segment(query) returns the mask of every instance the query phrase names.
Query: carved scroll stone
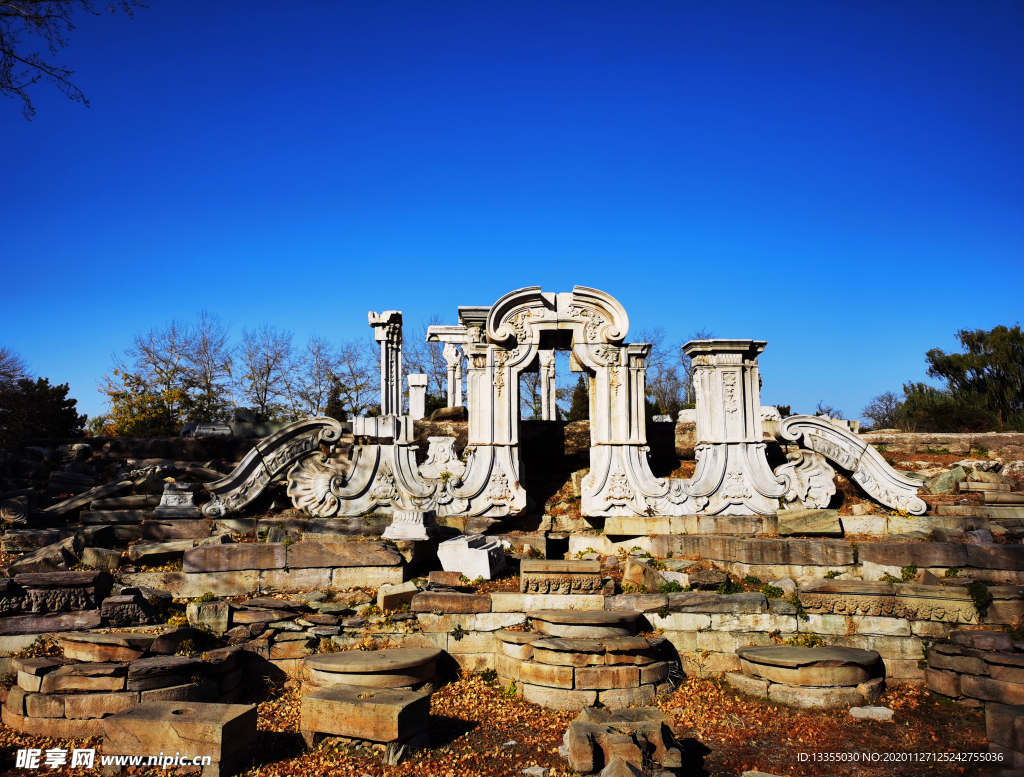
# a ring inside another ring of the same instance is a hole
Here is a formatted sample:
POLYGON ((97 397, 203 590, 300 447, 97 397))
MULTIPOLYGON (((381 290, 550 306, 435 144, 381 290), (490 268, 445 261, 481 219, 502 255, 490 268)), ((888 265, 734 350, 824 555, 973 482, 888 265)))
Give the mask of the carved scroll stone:
POLYGON ((851 477, 871 497, 882 504, 894 509, 917 515, 923 514, 927 508, 926 503, 917 495, 921 482, 897 473, 873 447, 865 443, 850 431, 843 429, 820 417, 799 415, 786 418, 777 425, 775 435, 780 442, 798 442, 800 446, 820 454, 852 473, 851 477))
POLYGON ((801 450, 787 455, 788 463, 776 468, 775 473, 777 478, 789 477, 789 490, 782 497, 786 505, 806 508, 827 508, 836 490, 834 478, 835 472, 823 456, 813 451, 801 450))
POLYGON ((427 459, 418 469, 423 478, 434 479, 442 478, 445 472, 456 479, 461 479, 466 471, 466 463, 460 460, 454 449, 456 437, 446 436, 428 437, 428 446, 427 459))

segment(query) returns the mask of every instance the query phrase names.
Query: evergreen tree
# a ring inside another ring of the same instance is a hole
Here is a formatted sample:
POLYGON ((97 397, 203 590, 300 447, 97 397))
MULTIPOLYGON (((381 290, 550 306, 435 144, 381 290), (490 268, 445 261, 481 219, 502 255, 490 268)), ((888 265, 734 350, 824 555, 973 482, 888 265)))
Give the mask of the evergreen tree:
POLYGON ((571 403, 567 418, 569 422, 589 419, 589 399, 588 382, 586 376, 581 374, 575 387, 572 394, 571 403))

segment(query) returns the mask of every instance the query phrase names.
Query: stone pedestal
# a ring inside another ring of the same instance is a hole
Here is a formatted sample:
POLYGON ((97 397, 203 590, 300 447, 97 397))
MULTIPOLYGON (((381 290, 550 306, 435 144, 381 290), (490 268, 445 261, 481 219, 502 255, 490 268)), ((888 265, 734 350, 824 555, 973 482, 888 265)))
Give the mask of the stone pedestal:
POLYGON ((422 420, 425 416, 425 407, 428 378, 427 374, 410 374, 407 376, 409 388, 409 414, 413 420, 422 420))
POLYGON ((685 487, 687 493, 706 503, 701 512, 713 515, 763 515, 776 513, 779 497, 786 493, 786 485, 773 474, 766 460, 759 395, 760 383, 757 358, 766 345, 766 341, 721 339, 690 341, 683 346, 684 353, 691 358, 694 369, 698 444, 695 450, 698 462, 695 476, 685 487))
POLYGON ((444 571, 457 571, 472 581, 481 577, 486 580, 493 579, 505 566, 505 557, 503 548, 499 540, 490 540, 481 535, 463 535, 439 544, 437 554, 444 571))
POLYGON ((412 541, 424 541, 433 539, 437 536, 439 528, 436 522, 436 515, 434 510, 418 511, 397 510, 394 514, 394 519, 384 532, 381 538, 399 541, 405 540, 412 541))
POLYGON ((194 492, 197 487, 195 483, 184 482, 166 483, 160 503, 154 510, 154 518, 201 518, 200 508, 194 504, 194 492))

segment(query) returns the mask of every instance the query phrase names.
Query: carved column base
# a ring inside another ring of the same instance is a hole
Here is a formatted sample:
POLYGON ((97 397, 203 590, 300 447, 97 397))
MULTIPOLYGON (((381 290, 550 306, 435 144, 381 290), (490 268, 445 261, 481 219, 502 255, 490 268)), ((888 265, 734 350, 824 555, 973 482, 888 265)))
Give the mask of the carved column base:
POLYGON ((765 443, 703 443, 696 446, 697 469, 693 479, 685 483, 685 492, 697 498, 707 499, 706 505, 701 512, 708 515, 771 515, 776 513, 779 507, 778 499, 786 493, 788 480, 780 481, 770 470, 765 454, 765 443))
POLYGON ((410 541, 425 541, 435 538, 439 532, 439 528, 436 522, 436 516, 434 510, 418 511, 396 510, 392 522, 383 533, 382 539, 410 541))

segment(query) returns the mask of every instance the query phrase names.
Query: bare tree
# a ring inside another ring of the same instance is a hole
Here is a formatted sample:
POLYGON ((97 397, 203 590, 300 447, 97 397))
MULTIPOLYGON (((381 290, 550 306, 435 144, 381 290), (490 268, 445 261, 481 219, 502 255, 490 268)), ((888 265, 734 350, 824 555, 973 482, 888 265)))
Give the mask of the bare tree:
MULTIPOLYGON (((43 59, 38 52, 25 51, 25 45, 35 46, 39 44, 23 44, 22 35, 38 36, 52 55, 67 45, 67 35, 76 28, 71 17, 76 9, 97 15, 92 0, 0 0, 0 94, 21 98, 25 119, 31 119, 35 110, 26 90, 30 86, 42 80, 52 83, 69 98, 88 107, 89 103, 81 90, 69 80, 74 71, 43 59)), ((119 8, 132 17, 134 7, 144 7, 139 0, 109 0, 100 6, 113 13, 119 8)))
POLYGON ((525 420, 540 420, 542 416, 541 380, 540 370, 532 372, 521 372, 519 378, 520 400, 520 417, 525 420))
POLYGON ((0 388, 12 386, 19 380, 28 377, 27 364, 21 356, 11 349, 5 346, 0 346, 0 388))
POLYGON ((359 341, 345 341, 340 344, 335 353, 335 380, 332 385, 331 399, 337 399, 329 404, 335 404, 348 416, 359 416, 369 414, 375 407, 379 408, 380 393, 379 370, 379 351, 371 344, 359 341))
POLYGON ((902 413, 903 403, 894 392, 886 392, 872 399, 870 403, 863 409, 862 415, 872 421, 874 428, 879 429, 896 429, 902 413))
MULTIPOLYGON (((684 400, 684 404, 688 406, 693 406, 696 400, 696 396, 694 388, 694 369, 691 358, 682 352, 681 346, 679 350, 681 355, 680 360, 682 375, 684 400)), ((702 328, 692 333, 688 340, 705 340, 714 338, 714 334, 710 330, 706 330, 702 328)))
POLYGON ((255 329, 243 331, 238 354, 239 367, 237 381, 238 393, 251 405, 261 419, 274 420, 285 420, 294 416, 294 364, 292 352, 292 334, 264 324, 255 329))
POLYGON ((662 412, 675 416, 684 405, 684 385, 678 374, 683 365, 680 358, 681 350, 679 346, 669 347, 666 343, 665 329, 657 328, 640 330, 638 334, 639 341, 649 343, 651 348, 647 361, 646 383, 648 396, 662 412))
POLYGON ((190 399, 188 416, 190 421, 205 422, 217 420, 225 415, 231 401, 232 349, 229 343, 229 329, 213 314, 203 309, 199 314, 197 322, 188 334, 186 348, 187 370, 191 389, 195 392, 190 399))
POLYGON ((428 375, 427 394, 438 398, 447 396, 447 364, 443 356, 444 343, 426 342, 426 331, 429 326, 443 323, 439 314, 433 314, 421 326, 410 328, 404 339, 403 355, 406 374, 422 373, 428 375))
POLYGON ((182 407, 186 404, 189 385, 189 354, 193 347, 191 328, 173 319, 164 329, 153 328, 147 334, 136 334, 131 345, 125 353, 135 361, 130 367, 123 362, 118 363, 122 375, 132 375, 154 395, 165 409, 168 417, 172 423, 180 422, 182 407))
POLYGON ((299 402, 301 413, 307 416, 319 416, 325 413, 333 387, 338 380, 339 366, 339 358, 334 348, 323 338, 313 334, 308 341, 305 349, 299 361, 295 386, 295 395, 299 402))
POLYGON ((818 403, 814 416, 826 416, 833 419, 842 420, 844 419, 843 412, 839 409, 826 404, 825 405, 823 400, 818 403))

